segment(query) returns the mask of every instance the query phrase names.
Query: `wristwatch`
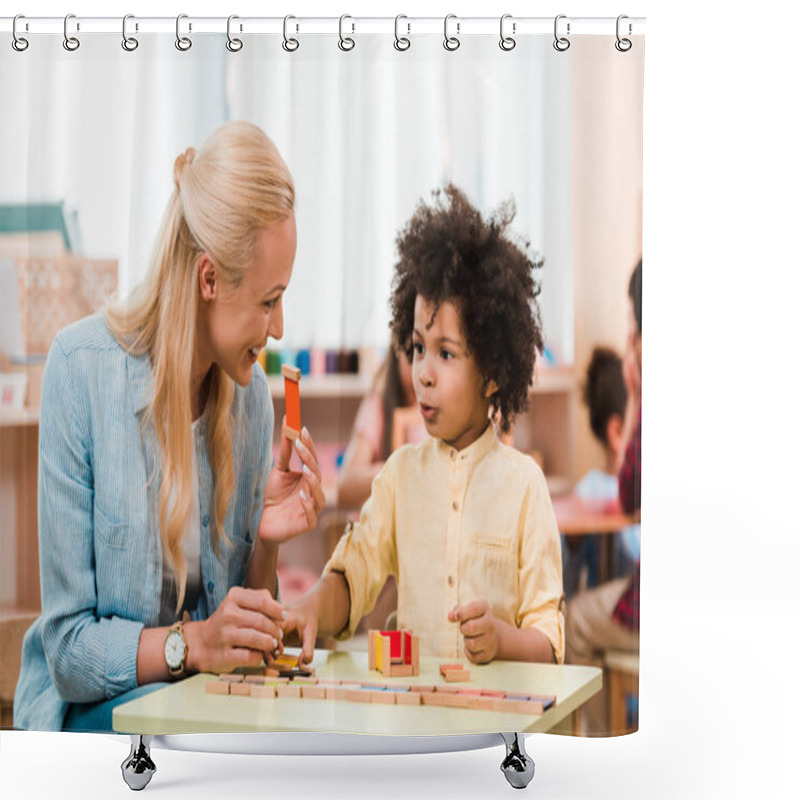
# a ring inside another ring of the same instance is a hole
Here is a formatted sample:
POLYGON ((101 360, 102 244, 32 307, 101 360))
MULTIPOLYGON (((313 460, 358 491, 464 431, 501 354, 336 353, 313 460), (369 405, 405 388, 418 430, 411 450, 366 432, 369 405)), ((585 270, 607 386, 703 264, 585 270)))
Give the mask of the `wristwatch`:
POLYGON ((187 676, 184 668, 188 651, 188 647, 183 632, 184 621, 177 621, 170 627, 166 638, 164 651, 165 655, 165 659, 172 677, 177 678, 182 678, 187 676))

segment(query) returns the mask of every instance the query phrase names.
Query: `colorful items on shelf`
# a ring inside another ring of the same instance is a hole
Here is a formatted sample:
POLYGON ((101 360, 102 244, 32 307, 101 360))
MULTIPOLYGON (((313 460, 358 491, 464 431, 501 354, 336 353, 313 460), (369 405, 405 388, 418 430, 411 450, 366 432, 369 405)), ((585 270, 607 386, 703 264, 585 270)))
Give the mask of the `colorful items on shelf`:
POLYGON ((301 375, 347 374, 358 374, 360 367, 360 356, 358 350, 326 350, 318 348, 296 350, 268 350, 260 352, 258 360, 267 375, 279 375, 284 365, 294 366, 300 370, 301 375))

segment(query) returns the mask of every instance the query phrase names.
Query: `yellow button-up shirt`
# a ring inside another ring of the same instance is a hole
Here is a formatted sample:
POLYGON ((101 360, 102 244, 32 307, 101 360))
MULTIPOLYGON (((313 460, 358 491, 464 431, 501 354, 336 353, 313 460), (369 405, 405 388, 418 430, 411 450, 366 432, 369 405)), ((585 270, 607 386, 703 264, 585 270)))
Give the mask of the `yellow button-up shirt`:
POLYGON ((357 522, 344 534, 324 571, 342 571, 349 585, 351 607, 348 626, 338 638, 350 638, 364 614, 370 612, 389 574, 396 576, 398 588, 398 627, 411 629, 420 637, 421 653, 442 658, 464 658, 463 640, 457 623, 450 623, 446 616, 454 606, 485 598, 495 617, 519 628, 536 627, 549 639, 558 663, 563 663, 564 642, 563 590, 559 533, 544 475, 533 459, 499 442, 491 425, 474 443, 459 452, 436 438, 395 451, 373 483, 371 493, 357 522))

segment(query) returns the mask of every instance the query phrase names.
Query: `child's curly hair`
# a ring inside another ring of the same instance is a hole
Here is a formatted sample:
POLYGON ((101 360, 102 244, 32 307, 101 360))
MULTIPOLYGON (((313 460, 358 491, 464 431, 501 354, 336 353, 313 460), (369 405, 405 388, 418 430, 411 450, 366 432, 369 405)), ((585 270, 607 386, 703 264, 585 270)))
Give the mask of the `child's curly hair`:
POLYGON ((399 255, 392 284, 390 327, 402 349, 411 354, 415 301, 418 294, 437 307, 444 301, 452 302, 459 311, 467 346, 486 382, 494 380, 499 390, 489 399, 493 415, 500 413, 500 429, 507 432, 515 414, 525 410, 537 355, 544 345, 537 298, 541 289, 533 274, 544 262, 536 253, 531 259, 526 253, 530 243, 515 244, 507 230, 516 213, 513 201, 507 201, 486 221, 470 203, 464 193, 449 183, 442 191, 433 191, 433 204, 419 203, 414 214, 396 240, 399 255))

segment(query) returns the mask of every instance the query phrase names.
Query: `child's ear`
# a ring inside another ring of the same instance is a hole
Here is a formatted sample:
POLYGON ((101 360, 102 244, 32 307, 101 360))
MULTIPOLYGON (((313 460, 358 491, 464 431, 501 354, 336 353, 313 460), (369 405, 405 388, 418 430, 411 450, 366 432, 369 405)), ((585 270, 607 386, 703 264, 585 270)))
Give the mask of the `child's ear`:
POLYGON ((200 292, 202 299, 207 301, 216 298, 218 288, 215 269, 212 261, 206 253, 202 253, 199 259, 197 268, 200 292))
POLYGON ((606 427, 606 439, 609 446, 614 454, 618 455, 623 445, 623 420, 621 416, 615 413, 608 420, 606 427))
POLYGON ((490 380, 485 381, 484 388, 484 398, 487 399, 489 398, 498 391, 499 391, 499 387, 493 379, 488 379, 490 380))

